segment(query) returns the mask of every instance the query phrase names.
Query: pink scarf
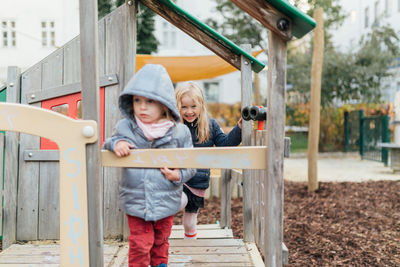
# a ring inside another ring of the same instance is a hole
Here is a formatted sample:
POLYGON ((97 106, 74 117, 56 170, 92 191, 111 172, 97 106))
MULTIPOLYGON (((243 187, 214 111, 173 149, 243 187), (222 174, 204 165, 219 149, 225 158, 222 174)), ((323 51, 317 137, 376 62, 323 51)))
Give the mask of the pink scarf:
POLYGON ((147 124, 142 122, 135 114, 135 118, 138 125, 142 130, 145 136, 149 141, 153 141, 154 139, 159 138, 165 135, 166 133, 174 124, 173 122, 168 120, 160 123, 147 124))

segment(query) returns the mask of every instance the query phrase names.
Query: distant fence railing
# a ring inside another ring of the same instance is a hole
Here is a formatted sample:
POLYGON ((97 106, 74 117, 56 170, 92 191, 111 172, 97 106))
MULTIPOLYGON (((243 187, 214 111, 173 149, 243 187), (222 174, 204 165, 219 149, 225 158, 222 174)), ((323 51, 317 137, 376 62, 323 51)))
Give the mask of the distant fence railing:
POLYGON ((389 119, 388 115, 372 116, 365 117, 363 110, 356 110, 358 111, 344 112, 344 124, 345 146, 345 152, 358 151, 363 159, 383 162, 386 166, 388 163, 388 149, 378 146, 379 143, 385 143, 390 141, 389 124, 389 119))
POLYGON ((345 112, 344 115, 344 126, 345 148, 345 152, 358 151, 360 151, 360 126, 361 120, 364 116, 363 110, 356 110, 358 111, 345 112))
MULTIPOLYGON (((5 151, 4 142, 4 131, 0 131, 0 183, 1 181, 0 190, 0 240, 2 240, 3 236, 3 227, 2 225, 3 221, 2 216, 3 218, 3 197, 4 177, 4 155, 5 151)), ((5 102, 6 100, 6 92, 7 86, 5 85, 0 85, 0 102, 5 102)))

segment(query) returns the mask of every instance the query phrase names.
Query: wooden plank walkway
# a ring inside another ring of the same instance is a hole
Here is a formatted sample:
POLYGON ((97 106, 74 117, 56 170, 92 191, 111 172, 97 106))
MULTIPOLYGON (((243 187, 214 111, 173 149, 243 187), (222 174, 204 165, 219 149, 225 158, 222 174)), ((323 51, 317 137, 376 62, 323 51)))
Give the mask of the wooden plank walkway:
MULTIPOLYGON (((169 267, 187 266, 206 267, 227 267, 264 266, 258 250, 254 244, 245 243, 239 239, 233 239, 232 229, 222 229, 216 224, 211 225, 199 225, 198 240, 183 240, 183 227, 180 225, 174 226, 170 239, 170 248, 169 267)), ((58 242, 48 241, 42 242, 38 241, 21 244, 14 244, 0 253, 0 266, 9 267, 52 267, 59 266, 59 247, 58 242)), ((104 245, 104 266, 111 267, 128 267, 128 246, 127 242, 118 242, 106 241, 104 245)))

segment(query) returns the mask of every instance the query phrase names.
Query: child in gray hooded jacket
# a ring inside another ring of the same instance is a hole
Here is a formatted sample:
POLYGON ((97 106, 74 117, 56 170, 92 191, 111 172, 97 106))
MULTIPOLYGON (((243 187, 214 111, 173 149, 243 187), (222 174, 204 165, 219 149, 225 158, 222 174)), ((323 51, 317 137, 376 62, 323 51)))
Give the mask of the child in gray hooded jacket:
MULTIPOLYGON (((168 238, 171 232, 173 220, 173 215, 179 211, 181 204, 182 184, 188 181, 195 173, 195 169, 170 169, 165 167, 160 169, 144 168, 124 168, 119 190, 120 199, 123 209, 127 214, 130 231, 129 244, 129 267, 167 266, 169 245, 168 238)), ((104 148, 112 151, 119 157, 129 156, 131 149, 193 147, 191 135, 187 127, 179 122, 180 116, 176 104, 173 85, 165 68, 160 65, 147 64, 143 67, 128 83, 119 98, 119 107, 124 118, 118 122, 113 136, 105 141, 104 148)))

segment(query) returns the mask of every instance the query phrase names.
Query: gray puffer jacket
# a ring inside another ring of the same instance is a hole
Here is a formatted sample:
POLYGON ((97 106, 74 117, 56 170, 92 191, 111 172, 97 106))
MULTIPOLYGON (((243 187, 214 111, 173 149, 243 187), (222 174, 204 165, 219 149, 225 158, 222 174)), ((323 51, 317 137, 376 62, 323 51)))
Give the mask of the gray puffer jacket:
MULTIPOLYGON (((118 122, 113 136, 105 141, 103 147, 109 150, 114 151, 115 144, 119 141, 124 140, 132 144, 136 148, 141 149, 154 148, 152 149, 166 148, 193 147, 190 131, 185 125, 179 123, 179 112, 176 106, 173 85, 165 69, 160 65, 149 65, 144 66, 128 83, 123 92, 119 98, 119 107, 124 118, 118 122), (163 137, 156 139, 151 142, 145 137, 143 132, 137 124, 133 114, 133 105, 132 103, 133 95, 137 95, 157 100, 166 106, 171 110, 176 123, 163 137)), ((123 210, 129 215, 142 218, 147 221, 156 221, 175 214, 178 212, 181 204, 182 184, 188 181, 195 174, 195 169, 180 169, 181 179, 179 182, 172 182, 166 179, 159 169, 143 168, 124 168, 122 177, 119 188, 120 201, 123 210)))

